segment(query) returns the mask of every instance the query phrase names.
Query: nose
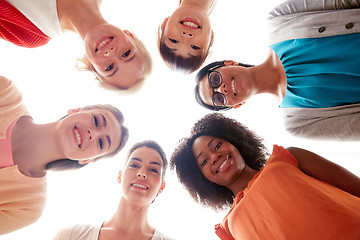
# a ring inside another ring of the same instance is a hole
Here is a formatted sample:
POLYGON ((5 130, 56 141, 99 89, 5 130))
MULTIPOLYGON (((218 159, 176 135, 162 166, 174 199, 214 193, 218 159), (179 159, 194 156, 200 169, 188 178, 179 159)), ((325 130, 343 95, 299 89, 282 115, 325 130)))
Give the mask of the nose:
POLYGON ((219 91, 225 95, 229 92, 228 91, 226 88, 227 87, 225 83, 224 83, 220 86, 219 87, 219 91))
POLYGON ((215 164, 218 160, 219 159, 220 159, 222 155, 220 154, 214 154, 212 157, 212 165, 216 165, 215 164))
POLYGON ((112 47, 108 47, 104 52, 104 56, 107 56, 105 57, 109 56, 114 52, 115 48, 114 46, 110 46, 112 47))
POLYGON ((139 173, 138 171, 137 176, 138 178, 144 180, 142 179, 147 179, 147 176, 145 172, 141 170, 139 170, 139 173))
POLYGON ((88 135, 89 142, 90 141, 91 141, 95 139, 96 139, 97 132, 94 130, 89 128, 87 131, 88 135))
POLYGON ((183 32, 181 33, 185 36, 192 37, 194 35, 191 33, 183 32))

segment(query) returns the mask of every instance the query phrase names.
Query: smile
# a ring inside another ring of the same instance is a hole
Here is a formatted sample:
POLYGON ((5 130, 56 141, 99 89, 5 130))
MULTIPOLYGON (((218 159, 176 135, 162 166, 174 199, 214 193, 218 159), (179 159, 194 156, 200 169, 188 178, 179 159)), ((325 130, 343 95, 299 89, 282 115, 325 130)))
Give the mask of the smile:
POLYGON ((217 175, 218 173, 226 170, 230 164, 230 153, 219 167, 216 172, 217 175))
POLYGON ((233 92, 236 97, 237 94, 237 84, 233 78, 231 82, 231 87, 233 92))
POLYGON ((75 125, 74 130, 75 138, 79 148, 81 148, 81 136, 76 126, 75 125))
POLYGON ((199 23, 196 20, 192 19, 185 19, 179 22, 181 23, 181 24, 191 28, 197 29, 201 28, 199 23))
POLYGON ((96 50, 95 48, 95 53, 97 52, 105 46, 109 44, 114 38, 115 37, 107 37, 104 39, 100 40, 100 41, 97 45, 96 50))
POLYGON ((147 190, 150 188, 141 184, 136 183, 132 183, 131 186, 137 188, 144 189, 142 190, 147 190))

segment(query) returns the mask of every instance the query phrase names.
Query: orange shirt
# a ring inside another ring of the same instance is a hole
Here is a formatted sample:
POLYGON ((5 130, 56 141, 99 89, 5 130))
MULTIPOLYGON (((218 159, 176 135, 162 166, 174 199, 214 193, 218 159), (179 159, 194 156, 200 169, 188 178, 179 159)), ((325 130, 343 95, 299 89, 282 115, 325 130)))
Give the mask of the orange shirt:
POLYGON ((34 222, 40 217, 45 205, 46 197, 46 177, 34 178, 26 176, 21 173, 16 165, 13 165, 11 147, 11 128, 19 117, 29 114, 22 102, 22 95, 9 79, 0 76, 0 235, 11 232, 26 226, 34 222))
POLYGON ((233 206, 221 224, 215 227, 216 233, 222 240, 237 239, 274 239, 278 240, 287 239, 295 240, 326 239, 360 239, 360 199, 331 185, 304 174, 298 167, 296 158, 282 147, 274 146, 273 152, 266 165, 254 177, 249 183, 246 189, 238 194, 234 200, 233 206))

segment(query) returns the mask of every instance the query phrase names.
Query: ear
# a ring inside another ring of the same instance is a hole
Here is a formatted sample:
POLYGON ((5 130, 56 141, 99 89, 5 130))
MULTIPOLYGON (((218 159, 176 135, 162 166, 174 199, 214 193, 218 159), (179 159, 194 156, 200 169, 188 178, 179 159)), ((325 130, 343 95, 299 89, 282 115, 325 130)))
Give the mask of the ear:
POLYGON ((74 109, 70 109, 67 111, 68 115, 70 115, 78 112, 82 109, 81 108, 78 108, 74 109))
POLYGON ((117 180, 119 184, 120 183, 121 184, 122 170, 120 170, 118 174, 117 180))
POLYGON ((245 101, 244 101, 232 107, 234 108, 235 108, 235 109, 240 107, 241 106, 247 102, 245 101))
POLYGON ((78 160, 78 163, 81 165, 87 164, 93 161, 95 159, 87 159, 85 160, 78 160))
POLYGON ((225 66, 237 66, 240 64, 238 62, 231 60, 226 60, 224 63, 225 66))
POLYGON ((124 33, 130 37, 130 38, 135 39, 135 37, 133 33, 131 31, 127 30, 123 30, 124 33))
POLYGON ((158 192, 159 195, 164 189, 165 187, 165 181, 162 181, 160 188, 158 192))
POLYGON ((211 36, 209 48, 210 47, 213 45, 214 37, 214 33, 212 29, 211 32, 211 36))
POLYGON ((160 26, 161 31, 164 31, 165 28, 170 17, 171 16, 169 16, 165 18, 163 22, 160 26))

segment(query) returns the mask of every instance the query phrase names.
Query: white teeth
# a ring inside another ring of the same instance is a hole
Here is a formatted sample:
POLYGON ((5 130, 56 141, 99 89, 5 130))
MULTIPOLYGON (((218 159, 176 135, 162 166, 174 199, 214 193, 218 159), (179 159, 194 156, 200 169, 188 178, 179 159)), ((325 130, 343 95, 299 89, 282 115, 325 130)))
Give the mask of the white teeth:
POLYGON ((217 172, 217 173, 222 170, 222 169, 229 160, 230 155, 228 155, 226 160, 221 164, 217 172))
POLYGON ((196 28, 200 27, 198 25, 192 22, 184 21, 183 24, 190 27, 196 28))
POLYGON ((81 144, 81 138, 79 133, 77 129, 75 128, 74 130, 79 147, 81 144))
POLYGON ((146 190, 148 189, 148 187, 138 184, 132 184, 132 186, 138 187, 142 188, 146 190))
POLYGON ((109 37, 108 39, 106 39, 100 43, 97 49, 98 50, 99 50, 110 41, 109 37))
POLYGON ((236 93, 236 89, 235 82, 233 79, 231 86, 234 93, 235 95, 236 93))

